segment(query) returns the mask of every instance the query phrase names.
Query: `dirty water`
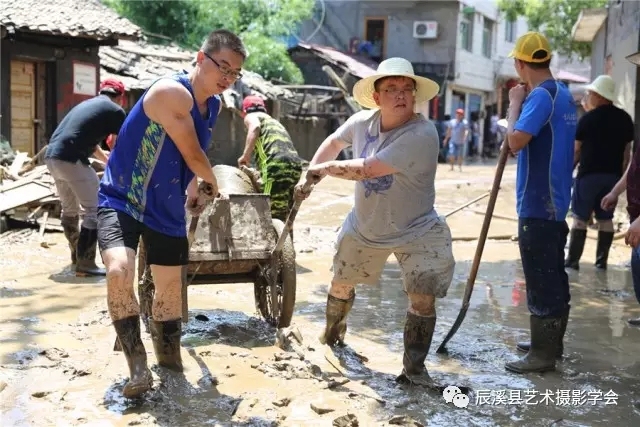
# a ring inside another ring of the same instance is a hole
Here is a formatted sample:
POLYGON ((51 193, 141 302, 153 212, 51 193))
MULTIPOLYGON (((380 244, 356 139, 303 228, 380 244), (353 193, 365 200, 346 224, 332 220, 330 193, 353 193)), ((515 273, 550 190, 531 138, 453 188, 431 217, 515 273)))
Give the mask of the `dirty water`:
MULTIPOLYGON (((157 368, 148 333, 142 335, 154 376, 154 388, 142 401, 130 401, 120 396, 127 374, 123 355, 112 351, 114 335, 106 309, 104 279, 76 278, 68 267, 66 247, 61 233, 48 233, 49 249, 40 248, 36 237, 0 247, 0 417, 1 426, 41 426, 78 425, 101 426, 150 425, 177 426, 228 425, 267 426, 309 426, 354 425, 354 417, 360 426, 407 425, 451 426, 636 426, 640 419, 640 329, 628 326, 625 319, 640 315, 626 263, 630 251, 618 241, 611 250, 611 268, 605 273, 594 270, 595 240, 588 240, 580 273, 571 274, 572 308, 565 344, 565 356, 555 373, 524 375, 508 374, 503 364, 519 356, 514 343, 528 338, 528 310, 516 243, 506 239, 488 241, 466 320, 447 346, 448 354, 440 355, 435 352, 459 312, 476 242, 455 242, 456 273, 448 296, 438 302, 438 324, 426 367, 440 384, 471 387, 468 407, 460 409, 437 393, 395 384, 402 362, 402 331, 407 305, 396 262, 389 262, 378 286, 359 287, 348 325, 347 348, 330 352, 316 341, 323 326, 333 238, 350 205, 348 189, 338 181, 325 180, 301 208, 295 232, 298 269, 298 293, 293 325, 300 331, 304 341, 283 350, 274 346, 276 331, 257 317, 251 284, 201 285, 189 288, 190 319, 183 332, 184 376, 157 368)), ((493 168, 479 166, 460 172, 438 172, 438 210, 443 213, 485 192, 491 184, 493 168)), ((485 208, 486 200, 447 219, 454 236, 477 236, 483 216, 472 211, 485 208)), ((513 217, 513 166, 508 167, 496 211, 513 217)), ((494 219, 489 235, 506 236, 517 233, 514 221, 494 219)))

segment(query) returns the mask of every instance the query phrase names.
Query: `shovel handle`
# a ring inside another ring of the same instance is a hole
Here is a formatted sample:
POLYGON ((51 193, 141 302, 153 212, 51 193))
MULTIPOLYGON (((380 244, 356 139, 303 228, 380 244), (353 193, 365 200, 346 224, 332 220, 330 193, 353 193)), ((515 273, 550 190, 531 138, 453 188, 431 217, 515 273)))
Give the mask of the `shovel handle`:
MULTIPOLYGON (((302 201, 303 200, 296 200, 293 205, 290 211, 281 234, 280 235, 276 244, 271 254, 272 258, 274 254, 282 250, 286 237, 290 232, 302 201)), ((307 178, 305 182, 302 187, 302 192, 307 193, 311 191, 317 180, 307 178)))

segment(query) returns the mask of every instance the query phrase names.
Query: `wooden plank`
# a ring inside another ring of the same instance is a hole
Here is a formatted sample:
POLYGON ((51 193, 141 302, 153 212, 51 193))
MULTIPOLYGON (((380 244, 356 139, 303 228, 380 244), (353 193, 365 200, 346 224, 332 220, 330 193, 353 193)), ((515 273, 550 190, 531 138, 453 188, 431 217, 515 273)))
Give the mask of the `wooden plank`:
POLYGON ((34 154, 35 150, 35 134, 34 121, 36 112, 35 109, 35 67, 33 62, 19 61, 13 60, 10 65, 11 75, 11 85, 10 89, 11 97, 11 144, 14 150, 25 152, 30 156, 34 154))
POLYGON ((9 171, 13 176, 17 176, 20 170, 26 161, 27 161, 28 157, 27 153, 23 152, 19 152, 15 157, 9 169, 9 171))
POLYGON ((52 195, 53 191, 48 187, 32 182, 26 182, 25 184, 0 193, 0 213, 33 202, 43 199, 52 195))

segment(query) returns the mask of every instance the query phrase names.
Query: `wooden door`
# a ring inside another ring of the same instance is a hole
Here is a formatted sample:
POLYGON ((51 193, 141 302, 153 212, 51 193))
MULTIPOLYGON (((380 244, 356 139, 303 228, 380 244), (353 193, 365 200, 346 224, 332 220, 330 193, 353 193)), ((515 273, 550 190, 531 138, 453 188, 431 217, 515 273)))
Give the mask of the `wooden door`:
POLYGON ((36 117, 36 93, 35 82, 36 78, 35 67, 35 63, 32 62, 12 60, 11 65, 11 138, 10 142, 14 151, 26 152, 30 156, 35 155, 35 133, 34 120, 36 117))

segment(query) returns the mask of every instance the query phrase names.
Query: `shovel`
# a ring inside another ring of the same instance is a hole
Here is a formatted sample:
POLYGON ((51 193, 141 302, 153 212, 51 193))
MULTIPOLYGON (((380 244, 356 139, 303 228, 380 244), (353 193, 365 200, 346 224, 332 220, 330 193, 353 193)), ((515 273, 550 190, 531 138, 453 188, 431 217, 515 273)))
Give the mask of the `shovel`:
MULTIPOLYGON (((266 276, 267 282, 270 286, 271 304, 271 310, 274 320, 279 318, 279 312, 277 286, 278 263, 281 258, 281 254, 284 243, 291 230, 301 204, 303 200, 296 200, 291 209, 286 220, 282 231, 279 236, 275 246, 271 252, 270 257, 270 261, 271 265, 266 276)), ((311 191, 315 182, 315 180, 307 178, 302 188, 302 192, 307 193, 311 191)))
POLYGON ((457 331, 462 323, 466 315, 473 290, 485 244, 493 214, 503 174, 509 154, 509 150, 508 143, 504 140, 500 153, 493 183, 477 246, 470 273, 467 282, 463 299, 462 307, 451 329, 446 336, 442 343, 438 348, 436 353, 446 353, 446 345, 457 331))

